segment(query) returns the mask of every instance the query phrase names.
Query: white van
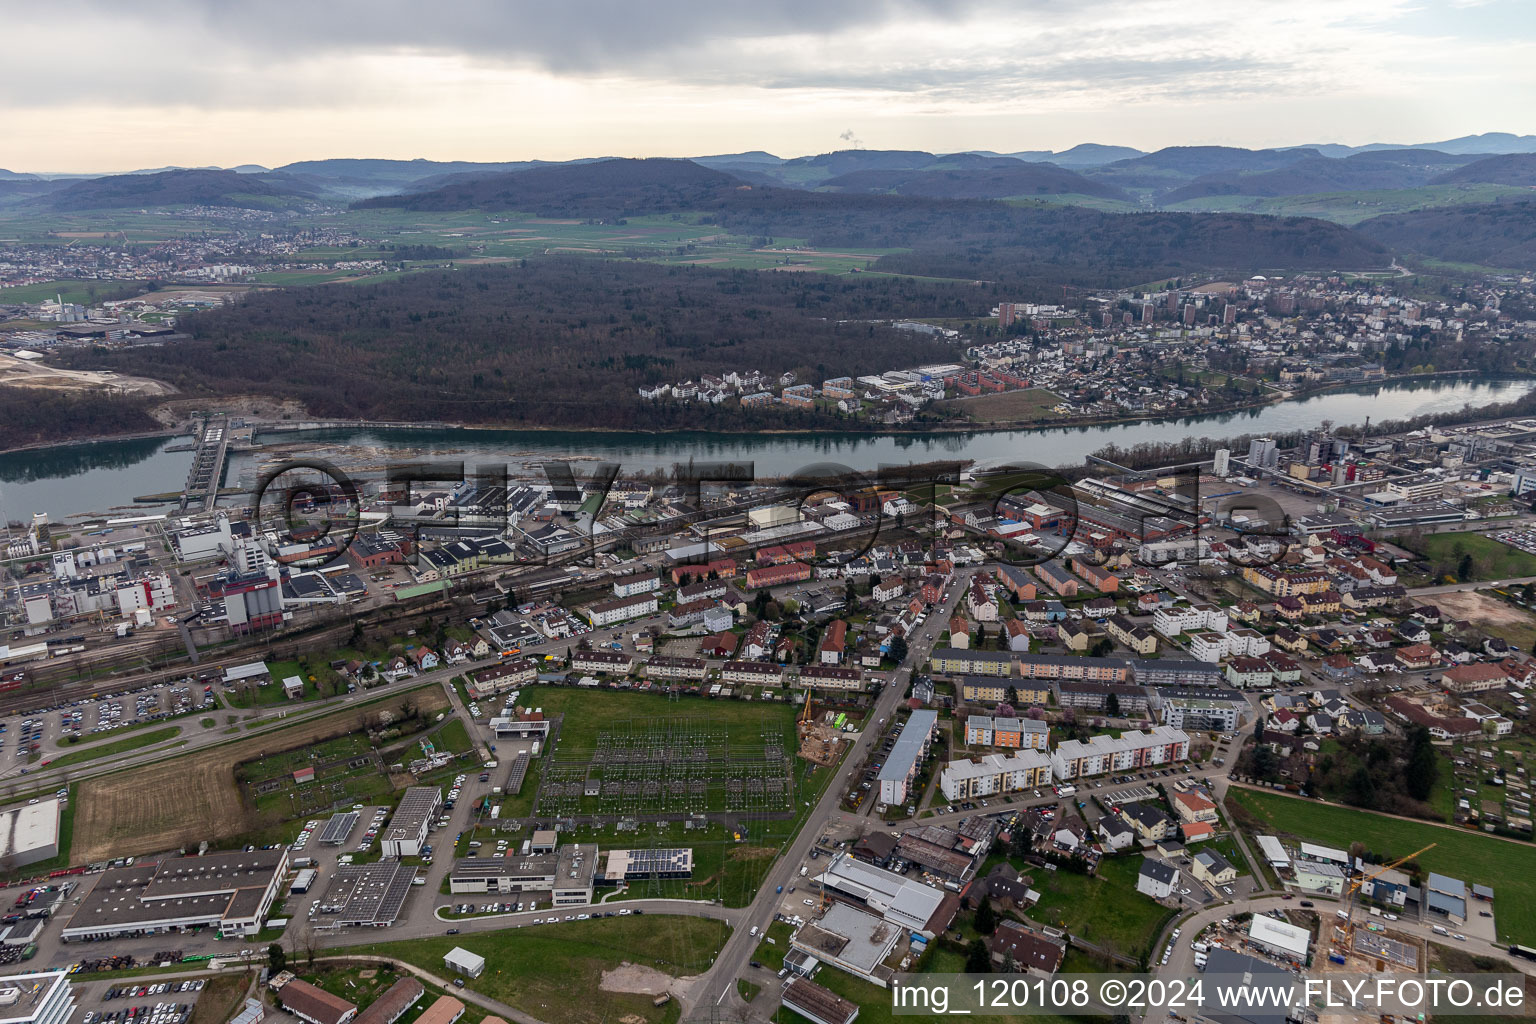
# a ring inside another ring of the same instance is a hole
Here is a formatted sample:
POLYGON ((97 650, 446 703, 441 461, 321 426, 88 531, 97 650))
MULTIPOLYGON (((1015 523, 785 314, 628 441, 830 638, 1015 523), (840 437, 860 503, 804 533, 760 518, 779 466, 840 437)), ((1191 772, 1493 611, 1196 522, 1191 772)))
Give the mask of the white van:
POLYGON ((1432 926, 1432 932, 1437 935, 1446 936, 1450 934, 1447 928, 1437 924, 1432 926))

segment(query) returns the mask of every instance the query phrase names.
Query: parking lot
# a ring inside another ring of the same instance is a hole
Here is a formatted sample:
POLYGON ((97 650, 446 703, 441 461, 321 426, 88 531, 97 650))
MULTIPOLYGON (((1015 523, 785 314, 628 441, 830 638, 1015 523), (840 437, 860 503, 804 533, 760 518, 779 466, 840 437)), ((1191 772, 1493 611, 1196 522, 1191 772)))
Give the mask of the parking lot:
POLYGON ((37 712, 0 718, 0 777, 22 775, 49 765, 55 757, 71 751, 86 750, 130 733, 135 728, 175 720, 185 734, 204 730, 196 714, 208 714, 222 707, 211 686, 187 680, 146 687, 123 694, 83 700, 37 712))

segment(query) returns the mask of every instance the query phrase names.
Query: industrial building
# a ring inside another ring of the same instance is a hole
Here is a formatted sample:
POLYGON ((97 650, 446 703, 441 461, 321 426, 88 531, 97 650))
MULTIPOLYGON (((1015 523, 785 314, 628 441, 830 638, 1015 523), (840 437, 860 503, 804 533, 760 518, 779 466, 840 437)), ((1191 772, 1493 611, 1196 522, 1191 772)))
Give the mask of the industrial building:
POLYGON ((432 822, 436 818, 442 803, 441 791, 436 787, 416 786, 406 790, 395 813, 381 837, 381 857, 392 858, 420 855, 432 822))
POLYGON ((387 927, 397 920, 415 876, 415 868, 394 859, 365 864, 338 864, 320 908, 325 918, 316 926, 333 928, 348 927, 387 927))
POLYGON ((881 915, 887 921, 905 929, 931 936, 943 932, 959 907, 958 897, 909 878, 859 861, 845 852, 837 854, 816 881, 827 889, 835 891, 881 915))
POLYGON ((28 804, 12 807, 0 813, 0 861, 17 868, 56 856, 58 852, 59 830, 62 807, 60 799, 53 797, 28 804))
POLYGON ((12 975, 0 979, 0 1024, 66 1024, 75 1007, 71 985, 64 969, 12 975))
POLYGON ((270 908, 279 893, 288 862, 286 849, 171 857, 157 865, 145 864, 105 871, 62 930, 62 941, 114 938, 181 931, 198 927, 216 928, 223 937, 249 937, 259 932, 270 908))
POLYGON ((1251 943, 1272 954, 1305 963, 1310 946, 1311 934, 1309 929, 1297 926, 1264 914, 1255 914, 1250 922, 1247 938, 1251 943))
POLYGON ((484 893, 512 894, 525 893, 548 893, 554 905, 579 905, 592 903, 599 852, 596 844, 568 844, 555 852, 503 857, 475 857, 461 859, 454 864, 449 877, 451 894, 484 893))

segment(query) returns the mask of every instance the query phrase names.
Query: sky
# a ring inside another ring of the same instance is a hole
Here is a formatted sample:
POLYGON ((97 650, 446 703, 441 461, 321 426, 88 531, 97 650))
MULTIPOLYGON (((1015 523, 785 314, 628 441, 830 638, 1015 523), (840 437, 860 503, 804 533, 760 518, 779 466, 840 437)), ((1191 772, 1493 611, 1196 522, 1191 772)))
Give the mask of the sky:
POLYGON ((702 155, 761 149, 791 157, 846 148, 1021 151, 1102 142, 1150 150, 1169 145, 1279 146, 1311 143, 1426 142, 1487 131, 1536 132, 1536 4, 1526 0, 901 0, 211 0, 0 0, 7 59, 0 77, 0 166, 11 170, 100 172, 172 165, 279 165, 296 160, 346 156, 478 160, 702 155))

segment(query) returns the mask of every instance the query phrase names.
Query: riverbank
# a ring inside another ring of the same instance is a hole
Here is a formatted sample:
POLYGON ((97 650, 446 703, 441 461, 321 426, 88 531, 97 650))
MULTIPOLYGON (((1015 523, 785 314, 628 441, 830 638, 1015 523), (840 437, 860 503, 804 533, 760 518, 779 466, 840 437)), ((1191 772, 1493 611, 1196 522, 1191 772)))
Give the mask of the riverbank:
MULTIPOLYGON (((1354 435, 1367 422, 1371 431, 1429 416, 1440 422, 1536 415, 1536 377, 1479 378, 1445 374, 1362 386, 1331 387, 1247 410, 1122 419, 1110 424, 1057 423, 1006 430, 751 433, 631 431, 499 430, 487 427, 295 429, 324 421, 295 418, 283 430, 255 437, 258 447, 231 453, 226 485, 257 480, 273 460, 305 456, 324 459, 350 474, 364 477, 401 462, 450 460, 466 467, 499 466, 515 477, 541 480, 543 462, 564 461, 616 461, 626 475, 669 474, 688 462, 749 464, 758 478, 780 478, 830 463, 854 472, 876 472, 883 466, 965 461, 981 466, 1026 462, 1046 466, 1082 465, 1096 452, 1145 450, 1149 458, 1168 452, 1186 462, 1242 436, 1290 437, 1330 420, 1341 435, 1354 435)), ((136 496, 168 494, 183 487, 191 454, 163 451, 174 442, 164 437, 78 444, 0 456, 0 501, 11 518, 44 511, 63 519, 81 511, 133 504, 136 496)))
MULTIPOLYGON (((1477 371, 1457 370, 1392 376, 1366 382, 1338 382, 1291 392, 1269 392, 1248 402, 1150 415, 1134 413, 1120 415, 977 422, 968 420, 933 423, 884 424, 867 421, 851 421, 836 432, 852 436, 879 437, 883 436, 966 435, 995 432, 1087 428, 1163 423, 1186 419, 1233 415, 1337 392, 1388 387, 1438 379, 1480 379, 1477 371)), ((706 434, 724 437, 815 437, 830 433, 826 427, 764 429, 690 428, 623 428, 576 425, 543 425, 384 420, 315 419, 248 422, 253 435, 343 430, 379 431, 386 430, 449 430, 484 433, 569 434, 627 434, 664 438, 706 434)), ((68 448, 104 442, 118 442, 183 436, 186 431, 169 428, 163 430, 89 436, 0 448, 0 455, 68 448)), ((1500 379, 1536 378, 1536 373, 1513 371, 1500 375, 1500 379)))

